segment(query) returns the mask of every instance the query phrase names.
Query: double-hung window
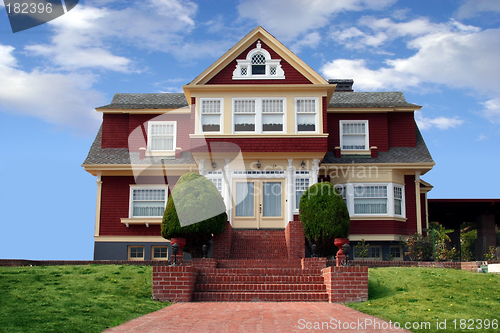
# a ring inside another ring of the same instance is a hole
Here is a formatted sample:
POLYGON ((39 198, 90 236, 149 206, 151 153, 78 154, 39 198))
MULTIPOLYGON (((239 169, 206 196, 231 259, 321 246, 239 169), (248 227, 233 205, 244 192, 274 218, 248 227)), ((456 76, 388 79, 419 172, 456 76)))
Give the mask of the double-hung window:
POLYGON ((141 217, 152 218, 162 217, 165 209, 168 193, 167 186, 160 186, 131 186, 130 195, 130 212, 129 214, 131 218, 141 217))
POLYGON ((295 200, 294 211, 298 211, 299 209, 300 200, 304 192, 309 188, 310 184, 310 171, 309 171, 303 170, 305 171, 295 171, 295 200))
POLYGON ((238 98, 233 100, 233 133, 280 133, 284 132, 285 102, 285 98, 256 98, 242 99, 238 98))
POLYGON ((354 188, 354 214, 375 214, 373 215, 382 214, 387 214, 387 185, 355 185, 354 188))
POLYGON ((206 176, 206 178, 212 182, 215 186, 223 198, 223 176, 222 171, 207 171, 206 176))
POLYGON ((402 216, 404 215, 403 196, 403 188, 400 186, 396 186, 395 184, 394 189, 394 214, 397 215, 402 216))
POLYGON ((318 98, 296 98, 295 101, 296 128, 296 133, 307 132, 317 132, 318 128, 318 98))
POLYGON ((340 142, 342 150, 369 150, 368 141, 368 120, 357 121, 345 120, 340 120, 340 142))
POLYGON ((200 99, 201 109, 200 113, 201 117, 201 133, 211 133, 213 132, 220 133, 222 128, 221 124, 222 104, 222 99, 200 99))
POLYGON ((148 124, 148 151, 175 151, 176 145, 176 121, 150 121, 148 124))

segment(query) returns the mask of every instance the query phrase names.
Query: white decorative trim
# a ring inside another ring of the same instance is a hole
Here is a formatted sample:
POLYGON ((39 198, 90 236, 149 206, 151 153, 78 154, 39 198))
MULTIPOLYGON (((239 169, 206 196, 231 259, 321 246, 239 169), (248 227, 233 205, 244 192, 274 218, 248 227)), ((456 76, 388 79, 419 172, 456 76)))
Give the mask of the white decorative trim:
POLYGON ((237 59, 237 64, 235 69, 233 72, 232 80, 253 79, 285 79, 285 75, 280 63, 282 59, 271 59, 271 56, 269 52, 261 47, 260 41, 258 41, 255 48, 248 52, 246 59, 237 59), (264 55, 265 61, 265 74, 252 74, 252 57, 258 54, 264 55))

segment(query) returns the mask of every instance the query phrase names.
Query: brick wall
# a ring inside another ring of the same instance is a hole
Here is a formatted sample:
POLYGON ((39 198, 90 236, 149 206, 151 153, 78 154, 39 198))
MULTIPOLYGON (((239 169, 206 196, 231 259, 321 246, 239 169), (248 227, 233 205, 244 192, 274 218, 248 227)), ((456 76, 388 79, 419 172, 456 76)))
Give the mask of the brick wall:
POLYGON ((322 270, 324 280, 329 298, 329 302, 341 303, 348 302, 360 302, 368 300, 368 267, 352 266, 344 267, 327 267, 322 270))
POLYGON ((165 301, 170 301, 187 302, 191 301, 198 272, 197 268, 190 266, 153 266, 153 288, 152 295, 154 300, 165 301))
POLYGON ((225 228, 224 232, 218 235, 214 236, 213 245, 213 254, 214 258, 219 259, 228 259, 230 255, 231 251, 232 233, 232 227, 229 221, 228 221, 225 228))
POLYGON ((49 266, 72 265, 134 265, 157 266, 161 266, 168 265, 172 262, 168 261, 161 261, 155 260, 141 261, 135 260, 131 261, 127 260, 35 260, 13 259, 0 259, 0 266, 10 266, 8 267, 17 266, 49 266))
POLYGON ((302 258, 301 262, 302 268, 303 269, 324 269, 326 266, 326 261, 327 263, 326 257, 317 257, 313 258, 302 258))
POLYGON ((232 78, 233 72, 237 65, 236 59, 246 59, 247 53, 256 47, 257 41, 252 44, 224 68, 205 84, 256 84, 254 85, 263 84, 310 84, 312 83, 291 65, 272 49, 266 45, 262 40, 261 43, 261 47, 269 52, 272 59, 281 59, 280 63, 285 74, 285 79, 267 80, 233 80, 232 78))
POLYGON ((305 256, 305 238, 302 225, 300 221, 296 220, 290 221, 285 229, 285 236, 287 248, 288 256, 289 259, 304 258, 305 256))

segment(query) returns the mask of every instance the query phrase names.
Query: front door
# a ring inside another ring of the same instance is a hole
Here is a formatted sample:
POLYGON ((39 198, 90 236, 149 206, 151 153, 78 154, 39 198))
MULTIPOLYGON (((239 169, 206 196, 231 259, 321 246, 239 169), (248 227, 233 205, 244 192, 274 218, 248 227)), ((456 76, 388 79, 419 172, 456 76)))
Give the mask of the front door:
POLYGON ((233 185, 233 189, 235 204, 233 211, 233 228, 285 228, 285 219, 284 215, 285 211, 284 185, 285 179, 245 179, 239 180, 235 179, 233 185))

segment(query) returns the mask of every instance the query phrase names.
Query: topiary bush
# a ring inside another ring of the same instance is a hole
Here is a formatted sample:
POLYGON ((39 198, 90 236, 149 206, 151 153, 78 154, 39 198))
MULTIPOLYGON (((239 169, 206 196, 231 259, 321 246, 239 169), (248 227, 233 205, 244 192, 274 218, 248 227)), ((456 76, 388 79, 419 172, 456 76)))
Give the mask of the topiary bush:
POLYGON ((317 245, 317 249, 316 253, 320 256, 327 256, 335 254, 337 249, 334 245, 334 238, 348 238, 350 227, 350 219, 348 211, 338 189, 328 182, 321 182, 313 185, 306 190, 300 199, 299 208, 299 217, 303 227, 305 236, 308 241, 317 245))
POLYGON ((190 253, 193 258, 202 257, 202 246, 207 243, 214 235, 222 233, 225 228, 227 220, 226 208, 223 199, 214 184, 205 177, 197 173, 191 172, 181 176, 168 199, 165 211, 162 219, 161 232, 162 237, 167 239, 176 238, 182 238, 186 239, 186 244, 182 251, 190 253))

